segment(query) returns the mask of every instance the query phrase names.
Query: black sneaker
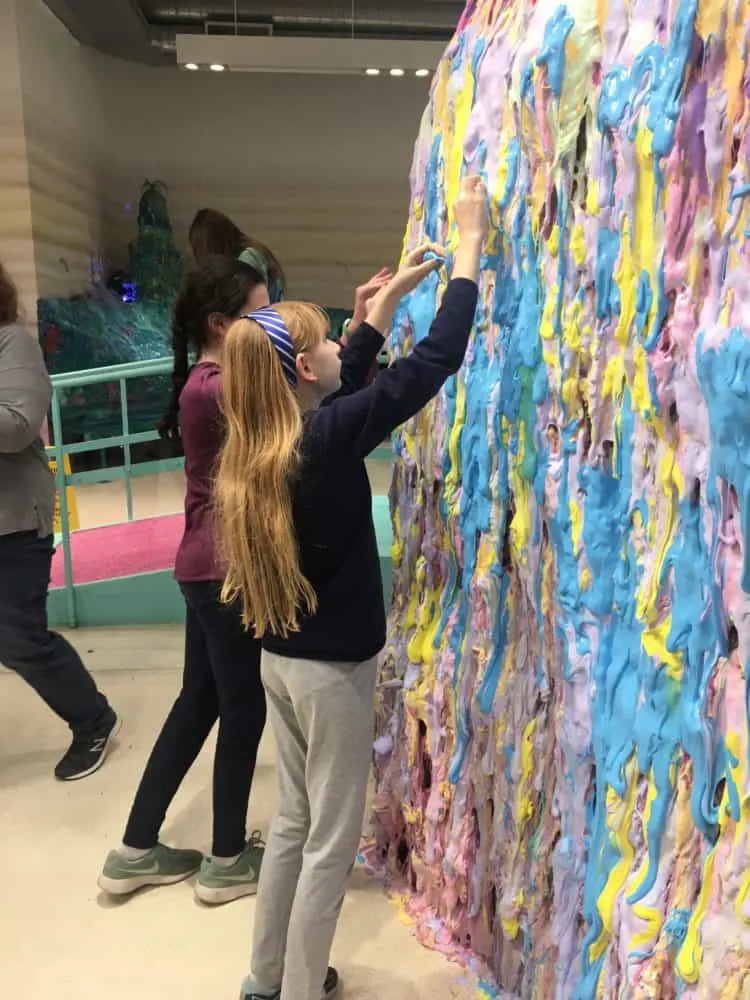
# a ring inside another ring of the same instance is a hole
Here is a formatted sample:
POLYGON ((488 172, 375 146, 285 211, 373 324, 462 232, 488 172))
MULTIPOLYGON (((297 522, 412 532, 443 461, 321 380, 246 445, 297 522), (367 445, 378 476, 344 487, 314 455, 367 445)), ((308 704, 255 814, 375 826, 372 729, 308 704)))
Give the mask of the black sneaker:
POLYGON ((339 976, 337 970, 332 967, 328 967, 322 995, 323 1000, 329 1000, 335 996, 339 987, 339 976))
MULTIPOLYGON (((240 1000, 279 1000, 281 993, 280 989, 269 992, 260 990, 253 980, 248 977, 243 985, 240 1000)), ((339 986, 339 976, 335 968, 329 966, 321 995, 321 1000, 331 1000, 337 993, 339 986)))
POLYGON ((114 711, 110 710, 109 714, 99 731, 84 739, 74 738, 70 747, 55 769, 55 777, 62 781, 71 781, 83 778, 97 771, 103 764, 109 751, 112 741, 119 731, 121 723, 114 711))

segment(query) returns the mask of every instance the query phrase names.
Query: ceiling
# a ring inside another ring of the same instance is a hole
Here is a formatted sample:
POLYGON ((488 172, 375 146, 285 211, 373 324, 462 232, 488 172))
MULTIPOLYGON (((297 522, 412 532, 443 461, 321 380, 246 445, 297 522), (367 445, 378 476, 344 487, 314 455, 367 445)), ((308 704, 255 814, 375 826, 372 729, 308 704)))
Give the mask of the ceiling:
POLYGON ((198 2, 166 2, 156 0, 44 0, 79 41, 113 55, 144 62, 174 62, 175 37, 178 32, 196 34, 235 34, 292 37, 312 37, 400 39, 447 40, 452 36, 466 0, 331 0, 327 3, 323 0, 202 0, 198 2))

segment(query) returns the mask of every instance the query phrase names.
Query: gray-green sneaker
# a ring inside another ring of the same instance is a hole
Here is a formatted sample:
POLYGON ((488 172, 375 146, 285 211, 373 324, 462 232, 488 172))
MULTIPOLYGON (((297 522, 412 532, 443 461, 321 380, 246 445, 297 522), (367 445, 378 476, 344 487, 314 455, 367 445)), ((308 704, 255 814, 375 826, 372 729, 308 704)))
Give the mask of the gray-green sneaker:
MULTIPOLYGON (((261 990, 251 978, 247 978, 243 984, 239 1000, 279 1000, 281 993, 280 988, 269 992, 261 990)), ((321 1000, 330 1000, 337 995, 340 983, 337 969, 328 966, 326 978, 321 993, 321 1000)))
POLYGON ((111 895, 127 895, 147 886, 166 885, 175 884, 189 877, 199 870, 203 859, 202 853, 194 850, 178 850, 159 844, 141 858, 131 860, 116 850, 110 852, 98 881, 99 888, 111 895))
POLYGON ((240 1000, 280 1000, 281 990, 279 989, 268 992, 260 989, 256 983, 249 978, 244 981, 240 996, 240 1000))
POLYGON ((202 902, 209 905, 219 905, 256 893, 265 845, 257 831, 251 837, 244 850, 237 861, 229 866, 218 866, 212 858, 204 859, 195 888, 195 895, 202 902))

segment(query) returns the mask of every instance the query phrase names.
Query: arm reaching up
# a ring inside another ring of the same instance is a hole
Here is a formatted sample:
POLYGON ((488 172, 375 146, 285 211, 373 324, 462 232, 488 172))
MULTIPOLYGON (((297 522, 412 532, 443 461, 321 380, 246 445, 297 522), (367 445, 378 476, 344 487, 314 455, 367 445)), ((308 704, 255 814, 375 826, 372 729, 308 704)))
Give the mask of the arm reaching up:
POLYGON ((367 313, 352 334, 341 354, 342 369, 341 373, 342 387, 338 395, 346 395, 363 388, 381 349, 391 325, 394 311, 401 299, 423 281, 426 276, 440 268, 445 251, 441 247, 428 243, 411 252, 395 276, 385 268, 357 290, 362 310, 367 309, 367 313))
POLYGON ((481 255, 489 230, 489 210, 487 190, 480 177, 474 176, 465 178, 462 184, 460 196, 455 207, 455 216, 459 234, 459 244, 453 263, 452 278, 465 278, 477 282, 481 255))
POLYGON ((373 378, 377 371, 377 359, 382 347, 383 339, 377 331, 366 325, 367 312, 371 299, 394 277, 389 268, 383 268, 355 290, 355 306, 353 318, 347 325, 339 341, 341 348, 341 389, 339 393, 343 395, 360 390, 373 378))
MULTIPOLYGON (((480 178, 469 177, 463 181, 456 211, 459 239, 452 276, 429 334, 410 354, 379 374, 371 386, 354 394, 338 398, 314 415, 319 431, 318 439, 325 447, 351 451, 354 457, 364 457, 380 444, 394 429, 412 417, 436 395, 446 380, 460 368, 467 348, 476 308, 480 257, 489 227, 487 192, 480 178)), ((441 260, 425 259, 427 253, 444 253, 439 247, 423 246, 412 253, 392 281, 373 298, 367 325, 385 335, 399 301, 432 271, 441 266, 441 260)))
POLYGON ((394 275, 389 268, 384 267, 366 282, 355 289, 355 306, 350 325, 350 329, 352 333, 366 320, 370 303, 377 293, 391 281, 394 275))

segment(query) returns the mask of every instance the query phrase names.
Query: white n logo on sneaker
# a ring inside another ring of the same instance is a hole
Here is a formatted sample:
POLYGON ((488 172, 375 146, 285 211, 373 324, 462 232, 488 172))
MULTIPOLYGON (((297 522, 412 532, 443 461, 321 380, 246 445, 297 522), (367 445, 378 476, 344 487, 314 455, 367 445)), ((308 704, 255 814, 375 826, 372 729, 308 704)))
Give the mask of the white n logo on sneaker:
POLYGON ((255 882, 257 879, 257 872, 251 867, 247 872, 240 874, 233 875, 225 874, 218 875, 219 881, 234 882, 255 882))

